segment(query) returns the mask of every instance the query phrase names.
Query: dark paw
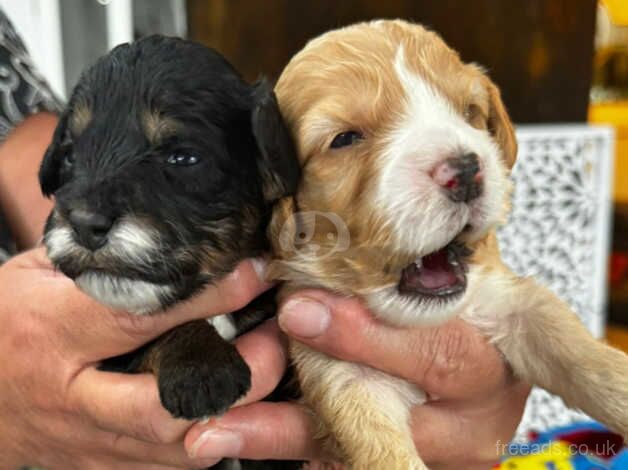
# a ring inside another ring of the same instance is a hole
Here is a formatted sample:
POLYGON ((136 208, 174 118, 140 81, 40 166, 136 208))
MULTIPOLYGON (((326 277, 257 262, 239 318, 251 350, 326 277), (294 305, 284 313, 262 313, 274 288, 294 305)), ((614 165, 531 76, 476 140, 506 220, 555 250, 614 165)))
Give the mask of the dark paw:
POLYGON ((189 419, 197 419, 222 414, 240 398, 246 394, 251 387, 250 369, 234 348, 231 354, 219 361, 198 362, 198 361, 178 363, 170 365, 163 364, 159 371, 159 391, 162 404, 174 417, 189 419))

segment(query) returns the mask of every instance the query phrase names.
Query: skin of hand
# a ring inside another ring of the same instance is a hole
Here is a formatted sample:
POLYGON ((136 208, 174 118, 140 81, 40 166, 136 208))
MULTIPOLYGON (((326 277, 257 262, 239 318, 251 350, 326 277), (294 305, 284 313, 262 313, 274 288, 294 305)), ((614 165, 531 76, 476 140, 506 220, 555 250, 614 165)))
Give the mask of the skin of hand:
MULTIPOLYGON (((429 401, 411 410, 411 426, 416 447, 430 468, 436 470, 465 468, 470 470, 491 468, 499 459, 502 446, 510 441, 520 420, 530 388, 513 377, 498 351, 474 328, 457 318, 441 326, 400 329, 377 322, 357 299, 337 297, 323 291, 309 290, 295 294, 281 306, 278 324, 287 334, 316 349, 334 357, 367 365, 412 382, 428 393, 429 401)), ((228 455, 221 447, 226 438, 239 442, 240 452, 232 455, 247 458, 276 458, 313 460, 311 468, 316 468, 318 459, 325 459, 312 436, 312 425, 307 411, 299 404, 258 402, 231 410, 222 417, 193 427, 185 438, 186 449, 194 457, 228 455)))
POLYGON ((12 131, 0 147, 0 205, 14 236, 19 249, 26 249, 34 246, 41 239, 45 220, 52 207, 52 202, 44 198, 39 187, 38 175, 39 167, 46 149, 51 140, 58 118, 53 113, 39 113, 29 117, 12 131))
MULTIPOLYGON (((143 374, 131 376, 96 371, 98 360, 128 351, 185 321, 234 310, 268 287, 259 281, 249 261, 241 264, 230 278, 166 313, 140 318, 107 309, 80 293, 71 281, 52 269, 41 248, 15 257, 0 268, 0 354, 3 360, 0 376, 0 468, 15 468, 25 463, 42 465, 50 470, 80 468, 160 469, 210 466, 224 456, 308 460, 325 459, 313 438, 308 412, 299 404, 259 402, 276 384, 286 365, 285 346, 275 323, 270 322, 237 340, 237 347, 252 368, 253 386, 250 394, 224 416, 204 424, 172 419, 160 405, 154 377, 143 374), (181 442, 185 434, 185 451, 181 442)), ((288 300, 280 311, 281 328, 297 339, 335 357, 360 362, 410 380, 438 399, 412 410, 412 426, 417 447, 432 469, 486 469, 497 460, 497 441, 508 442, 520 418, 529 388, 511 378, 497 351, 471 327, 457 320, 438 328, 401 330, 379 324, 355 299, 343 299, 318 291, 305 291, 288 300)), ((0 145, 0 203, 21 248, 33 247, 42 236, 44 222, 53 204, 41 196, 37 178, 38 167, 56 124, 56 115, 41 113, 28 118, 0 145)))
MULTIPOLYGON (((215 464, 216 458, 191 459, 184 450, 181 440, 193 423, 172 418, 161 405, 154 376, 147 374, 127 375, 99 371, 96 366, 100 360, 132 350, 181 323, 239 309, 270 286, 261 281, 254 263, 247 259, 222 281, 205 289, 195 297, 164 312, 146 316, 135 316, 103 307, 78 290, 72 281, 54 270, 45 256, 43 247, 15 256, 0 268, 0 356, 2 360, 0 377, 0 468, 19 468, 23 465, 36 465, 48 469, 138 469, 200 468, 215 464)), ((276 386, 286 366, 285 346, 282 342, 277 324, 274 320, 237 339, 236 346, 252 370, 252 390, 237 404, 242 406, 260 399, 276 386)), ((226 451, 236 454, 240 449, 227 444, 226 451)))
MULTIPOLYGON (((95 367, 101 359, 130 351, 176 325, 195 319, 236 310, 270 287, 261 281, 263 268, 258 262, 256 271, 250 261, 240 264, 230 276, 191 300, 163 313, 142 317, 112 311, 98 304, 77 290, 73 282, 53 270, 42 248, 15 257, 0 268, 0 356, 3 364, 0 370, 0 468, 17 468, 25 464, 37 464, 48 469, 159 469, 205 467, 214 464, 218 459, 190 459, 183 448, 182 438, 193 423, 171 418, 161 406, 154 377, 146 374, 128 375, 99 372, 95 367)), ((53 204, 41 195, 37 170, 57 124, 57 115, 40 113, 29 117, 13 130, 0 147, 0 204, 20 249, 34 247, 42 236, 45 220, 53 204)), ((260 399, 276 386, 286 366, 285 342, 274 320, 237 339, 236 345, 252 370, 252 389, 237 405, 242 406, 260 399)), ((229 454, 238 448, 227 442, 223 446, 229 454)))

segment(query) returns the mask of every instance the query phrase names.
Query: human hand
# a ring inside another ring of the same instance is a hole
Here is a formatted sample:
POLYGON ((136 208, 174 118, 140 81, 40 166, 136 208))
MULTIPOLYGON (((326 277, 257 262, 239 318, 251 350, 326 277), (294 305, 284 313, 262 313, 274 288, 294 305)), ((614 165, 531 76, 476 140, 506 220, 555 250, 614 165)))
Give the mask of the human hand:
POLYGON ((33 248, 42 237, 45 221, 52 207, 52 202, 43 196, 39 184, 38 173, 44 153, 51 139, 58 120, 57 116, 51 113, 41 112, 28 117, 5 137, 0 144, 0 206, 10 228, 18 249, 33 248))
MULTIPOLYGON (((287 300, 280 309, 279 324, 290 336, 315 349, 344 360, 362 363, 412 382, 428 393, 430 399, 426 404, 412 408, 411 423, 415 444, 421 456, 432 469, 488 469, 499 460, 499 443, 509 443, 520 420, 530 387, 515 380, 511 375, 500 354, 477 330, 458 319, 439 327, 399 329, 377 322, 358 300, 337 297, 321 291, 310 290, 297 293, 287 300)), ((241 444, 239 452, 232 455, 248 458, 304 459, 308 460, 325 459, 312 436, 312 425, 308 413, 298 404, 260 402, 235 409, 211 423, 195 425, 185 438, 186 449, 194 455, 224 455, 212 440, 225 432, 237 436, 241 444)))
MULTIPOLYGON (((2 365, 0 372, 0 468, 19 468, 24 465, 36 465, 49 469, 130 469, 137 470, 205 467, 214 463, 217 459, 193 459, 188 456, 182 445, 183 436, 193 423, 172 418, 161 406, 154 377, 147 374, 127 375, 99 371, 96 367, 100 360, 130 351, 177 325, 191 320, 236 310, 270 286, 260 281, 250 261, 242 262, 231 275, 187 302, 181 303, 165 312, 147 316, 136 316, 107 309, 79 291, 72 281, 52 268, 42 248, 15 257, 0 268, 0 354, 2 365)), ((250 333, 237 339, 236 345, 252 371, 252 389, 237 405, 245 405, 266 396, 275 387, 285 368, 285 355, 276 322, 268 322, 250 333)))

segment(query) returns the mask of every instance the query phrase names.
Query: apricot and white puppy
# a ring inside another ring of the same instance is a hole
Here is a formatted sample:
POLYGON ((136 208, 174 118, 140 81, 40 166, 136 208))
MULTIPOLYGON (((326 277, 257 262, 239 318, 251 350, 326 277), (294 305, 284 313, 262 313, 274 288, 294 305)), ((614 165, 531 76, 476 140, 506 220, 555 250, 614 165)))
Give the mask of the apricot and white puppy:
MULTIPOLYGON (((628 437, 628 356, 593 339, 566 304, 530 279, 517 278, 500 260, 493 229, 506 217, 510 188, 508 174, 516 156, 516 140, 497 88, 477 65, 465 64, 436 34, 404 21, 374 21, 333 31, 313 40, 290 61, 275 87, 282 111, 297 144, 304 179, 296 196, 284 199, 276 206, 270 231, 277 257, 270 273, 286 281, 283 293, 302 287, 324 287, 342 294, 360 296, 380 320, 401 326, 440 323, 457 314, 478 327, 495 343, 519 378, 548 389, 628 437)), ((413 385, 364 366, 337 361, 293 341, 291 348, 305 400, 317 413, 322 440, 354 469, 425 469, 415 450, 407 422, 409 408, 426 400, 424 394, 413 385)))

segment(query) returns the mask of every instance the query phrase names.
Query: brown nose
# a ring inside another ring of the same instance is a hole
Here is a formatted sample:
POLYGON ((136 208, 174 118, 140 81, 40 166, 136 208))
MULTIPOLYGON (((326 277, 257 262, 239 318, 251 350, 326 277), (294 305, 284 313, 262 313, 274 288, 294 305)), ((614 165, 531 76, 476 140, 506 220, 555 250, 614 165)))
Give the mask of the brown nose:
POLYGON ((469 202, 477 197, 481 194, 483 177, 477 155, 473 153, 469 153, 458 157, 452 157, 442 162, 436 166, 432 173, 432 177, 436 183, 444 189, 451 200, 457 202, 469 202))

